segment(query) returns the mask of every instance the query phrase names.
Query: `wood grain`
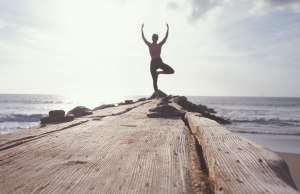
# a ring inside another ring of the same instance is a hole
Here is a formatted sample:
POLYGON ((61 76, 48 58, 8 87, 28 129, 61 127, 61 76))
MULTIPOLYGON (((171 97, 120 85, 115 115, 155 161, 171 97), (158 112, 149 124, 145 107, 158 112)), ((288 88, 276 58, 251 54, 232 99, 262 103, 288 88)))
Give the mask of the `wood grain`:
POLYGON ((100 111, 92 116, 80 120, 76 119, 73 123, 47 126, 35 133, 20 133, 15 136, 11 135, 1 137, 3 146, 15 145, 0 151, 0 193, 173 193, 186 193, 192 190, 189 175, 190 163, 187 147, 187 136, 189 132, 181 118, 169 119, 151 119, 146 116, 147 111, 159 102, 154 100, 145 104, 141 103, 127 111, 128 106, 100 111), (107 115, 103 118, 94 120, 93 117, 107 115), (120 114, 114 114, 126 110, 120 114))
POLYGON ((295 185, 290 175, 289 170, 285 162, 275 153, 262 146, 248 140, 235 134, 230 132, 224 127, 220 125, 216 122, 206 118, 199 116, 199 114, 189 112, 185 115, 190 128, 201 145, 205 162, 208 169, 209 177, 213 180, 215 193, 247 193, 251 194, 258 193, 298 193, 295 189, 295 185))
MULTIPOLYGON (((163 118, 147 118, 148 110, 155 107, 159 101, 155 100, 147 101, 94 111, 93 115, 75 119, 71 122, 44 126, 0 136, 0 193, 157 193, 280 193, 298 193, 295 189, 286 164, 279 156, 263 147, 230 132, 215 122, 198 116, 193 113, 186 113, 186 119, 178 118, 167 119, 163 118)), ((179 105, 171 103, 174 108, 181 109, 179 105)))

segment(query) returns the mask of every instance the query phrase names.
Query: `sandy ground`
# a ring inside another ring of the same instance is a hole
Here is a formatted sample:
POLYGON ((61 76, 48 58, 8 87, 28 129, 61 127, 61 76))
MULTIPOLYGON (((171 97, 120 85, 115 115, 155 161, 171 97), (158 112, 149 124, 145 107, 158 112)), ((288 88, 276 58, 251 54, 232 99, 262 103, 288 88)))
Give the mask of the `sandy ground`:
POLYGON ((246 138, 266 147, 270 149, 275 152, 284 153, 289 153, 300 154, 300 148, 299 150, 300 144, 300 136, 288 135, 279 135, 261 134, 241 133, 236 133, 246 138))
POLYGON ((289 167, 290 172, 299 192, 300 186, 300 154, 296 154, 284 153, 277 152, 278 155, 285 160, 289 167))

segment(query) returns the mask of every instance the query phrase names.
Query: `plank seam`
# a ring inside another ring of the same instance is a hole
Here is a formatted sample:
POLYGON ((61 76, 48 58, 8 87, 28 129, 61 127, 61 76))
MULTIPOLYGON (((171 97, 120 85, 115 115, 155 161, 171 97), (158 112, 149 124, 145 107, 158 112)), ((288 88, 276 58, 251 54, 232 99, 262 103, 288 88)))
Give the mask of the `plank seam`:
POLYGON ((200 172, 201 171, 206 175, 207 179, 206 183, 207 185, 208 193, 210 194, 214 194, 215 192, 214 185, 212 180, 210 180, 209 176, 209 172, 206 161, 205 161, 202 147, 200 143, 196 137, 195 136, 190 127, 187 119, 185 116, 186 112, 181 118, 185 124, 188 129, 190 134, 194 140, 194 145, 196 149, 196 151, 195 149, 198 158, 199 164, 198 168, 200 168, 200 172))
POLYGON ((23 144, 34 140, 39 139, 49 134, 56 133, 54 132, 59 132, 73 127, 76 126, 83 124, 89 121, 90 120, 84 120, 86 121, 81 121, 77 123, 72 124, 68 126, 64 127, 60 129, 55 130, 40 134, 36 136, 30 136, 23 138, 8 142, 4 144, 0 145, 0 151, 6 150, 23 144), (25 140, 27 141, 24 141, 25 140), (12 145, 9 145, 10 144, 12 145))

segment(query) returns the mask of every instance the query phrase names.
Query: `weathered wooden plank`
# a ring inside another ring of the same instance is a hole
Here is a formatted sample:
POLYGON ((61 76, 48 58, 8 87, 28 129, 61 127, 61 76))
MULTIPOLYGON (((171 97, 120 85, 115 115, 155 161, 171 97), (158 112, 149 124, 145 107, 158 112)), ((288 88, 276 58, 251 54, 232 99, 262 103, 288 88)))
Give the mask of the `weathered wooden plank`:
POLYGON ((216 122, 206 118, 197 116, 197 113, 187 113, 186 118, 193 133, 201 144, 202 150, 209 174, 209 177, 213 180, 215 193, 247 193, 251 194, 258 193, 299 193, 293 188, 296 188, 294 183, 290 175, 289 170, 285 162, 275 153, 262 146, 230 132, 224 127, 220 125, 216 122))
POLYGON ((77 125, 79 125, 88 121, 92 119, 97 120, 101 120, 103 117, 112 116, 124 113, 138 106, 150 102, 148 101, 144 102, 137 102, 132 104, 124 105, 93 111, 93 113, 94 114, 83 117, 77 118, 73 121, 69 122, 53 124, 50 124, 42 126, 42 125, 28 129, 19 131, 14 133, 3 135, 0 136, 0 151, 4 147, 10 146, 14 144, 15 142, 28 141, 28 140, 38 138, 43 135, 53 133, 53 134, 58 131, 67 129, 77 125))
MULTIPOLYGON (((149 103, 139 106, 125 113, 115 116, 110 116, 97 120, 89 119, 85 123, 72 126, 65 130, 58 130, 53 133, 47 133, 23 143, 0 151, 0 193, 185 193, 189 191, 189 162, 187 148, 188 131, 181 118, 171 119, 153 119, 147 118, 146 113, 149 109, 154 107, 159 102, 154 100, 149 103)), ((16 141, 22 136, 20 132, 16 141)), ((198 177, 199 173, 193 177, 198 177)))
POLYGON ((128 104, 120 105, 115 107, 111 107, 94 111, 93 110, 93 115, 90 115, 86 117, 95 119, 104 117, 109 116, 113 116, 123 114, 141 105, 151 102, 150 100, 148 100, 144 101, 136 102, 132 104, 128 104))

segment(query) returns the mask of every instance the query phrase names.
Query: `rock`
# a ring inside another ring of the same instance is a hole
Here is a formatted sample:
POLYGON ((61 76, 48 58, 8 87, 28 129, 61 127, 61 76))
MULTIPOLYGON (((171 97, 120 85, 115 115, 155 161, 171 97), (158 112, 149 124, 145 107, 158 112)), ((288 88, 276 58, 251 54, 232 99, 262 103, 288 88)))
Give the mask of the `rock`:
POLYGON ((179 97, 174 97, 173 101, 176 103, 183 102, 187 101, 187 98, 184 96, 177 96, 179 97))
POLYGON ((64 117, 58 116, 49 116, 41 118, 41 124, 45 124, 56 123, 66 122, 73 121, 75 118, 75 116, 71 114, 70 115, 62 116, 64 117))
POLYGON ((76 107, 68 112, 68 116, 69 114, 73 114, 75 117, 79 117, 93 114, 93 112, 89 109, 83 106, 80 106, 76 107))
POLYGON ((194 103, 188 101, 186 97, 182 96, 174 98, 174 102, 180 105, 181 107, 190 112, 197 112, 201 114, 203 116, 210 119, 214 120, 219 123, 222 124, 231 124, 231 122, 230 121, 220 117, 211 114, 209 113, 214 113, 216 112, 212 109, 210 109, 203 105, 199 105, 193 104, 194 103))
POLYGON ((144 98, 141 98, 137 100, 138 102, 142 101, 146 101, 148 99, 144 98))
POLYGON ((132 104, 133 102, 133 100, 125 100, 125 104, 132 104))
POLYGON ((125 100, 125 102, 122 102, 117 105, 122 105, 133 104, 134 103, 133 100, 125 100))
POLYGON ((174 97, 171 95, 169 95, 165 97, 161 100, 164 101, 169 101, 174 97))
POLYGON ((170 96, 167 96, 161 99, 160 103, 157 105, 167 105, 167 104, 172 102, 171 99, 172 99, 172 95, 168 95, 170 96))
POLYGON ((214 109, 210 108, 208 108, 208 112, 213 113, 217 113, 214 109))
POLYGON ((49 112, 49 116, 44 117, 40 120, 42 125, 44 124, 55 123, 68 122, 74 120, 74 115, 69 115, 65 116, 65 111, 63 110, 53 110, 49 112))
POLYGON ((171 113, 178 112, 178 111, 175 107, 168 105, 161 105, 163 106, 159 106, 149 110, 151 112, 156 112, 167 113, 171 113))
POLYGON ((167 118, 180 117, 184 115, 184 113, 179 111, 174 107, 169 105, 162 105, 155 108, 151 109, 150 109, 148 114, 146 115, 150 118, 167 118))
POLYGON ((93 109, 93 111, 99 110, 111 107, 115 107, 115 105, 113 104, 104 104, 102 105, 101 105, 93 109))
MULTIPOLYGON (((160 90, 157 91, 158 93, 159 98, 165 97, 168 95, 166 94, 160 90)), ((156 93, 154 92, 149 99, 155 99, 156 97, 156 93)))
POLYGON ((197 109, 211 113, 216 113, 214 109, 210 108, 207 107, 207 106, 199 104, 198 106, 197 104, 197 109))
POLYGON ((65 111, 63 110, 51 110, 49 113, 49 117, 64 117, 65 115, 65 111))

